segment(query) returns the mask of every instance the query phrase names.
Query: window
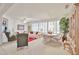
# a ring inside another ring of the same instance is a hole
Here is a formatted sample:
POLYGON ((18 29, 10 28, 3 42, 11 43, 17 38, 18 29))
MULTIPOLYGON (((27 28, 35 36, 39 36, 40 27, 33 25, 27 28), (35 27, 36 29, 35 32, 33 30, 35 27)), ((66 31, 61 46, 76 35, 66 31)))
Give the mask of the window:
POLYGON ((47 31, 47 22, 43 22, 43 26, 42 24, 43 28, 43 33, 45 33, 46 35, 47 31))
POLYGON ((48 22, 48 31, 52 31, 52 33, 54 29, 54 25, 53 22, 49 21, 51 22, 48 22))
POLYGON ((32 31, 37 32, 38 30, 38 23, 32 23, 32 31))
POLYGON ((57 33, 60 33, 60 30, 59 21, 57 21, 57 33))
POLYGON ((43 23, 41 22, 39 22, 39 30, 37 31, 42 32, 43 32, 43 23))
POLYGON ((33 22, 32 25, 32 31, 36 32, 37 31, 45 33, 45 34, 49 31, 53 32, 53 34, 55 34, 60 33, 59 22, 60 21, 45 21, 43 22, 33 22))

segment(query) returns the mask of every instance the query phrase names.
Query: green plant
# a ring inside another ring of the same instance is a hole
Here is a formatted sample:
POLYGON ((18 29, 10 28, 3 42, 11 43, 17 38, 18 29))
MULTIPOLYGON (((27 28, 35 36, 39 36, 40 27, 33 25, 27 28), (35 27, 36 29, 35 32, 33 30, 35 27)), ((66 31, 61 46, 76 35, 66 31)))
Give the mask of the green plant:
POLYGON ((64 42, 64 40, 67 40, 67 33, 69 32, 68 27, 69 29, 69 19, 65 17, 62 17, 60 21, 60 28, 62 33, 63 31, 62 42, 64 42))
POLYGON ((69 24, 69 19, 65 17, 62 17, 60 21, 60 26, 61 32, 65 33, 64 34, 68 32, 69 24))

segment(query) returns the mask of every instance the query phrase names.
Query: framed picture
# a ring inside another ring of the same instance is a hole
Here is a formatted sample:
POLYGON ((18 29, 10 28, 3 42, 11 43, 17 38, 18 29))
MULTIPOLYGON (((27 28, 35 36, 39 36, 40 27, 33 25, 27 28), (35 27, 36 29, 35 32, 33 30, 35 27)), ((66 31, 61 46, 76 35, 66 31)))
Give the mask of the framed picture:
POLYGON ((18 24, 17 26, 17 30, 24 30, 24 25, 22 25, 18 24))

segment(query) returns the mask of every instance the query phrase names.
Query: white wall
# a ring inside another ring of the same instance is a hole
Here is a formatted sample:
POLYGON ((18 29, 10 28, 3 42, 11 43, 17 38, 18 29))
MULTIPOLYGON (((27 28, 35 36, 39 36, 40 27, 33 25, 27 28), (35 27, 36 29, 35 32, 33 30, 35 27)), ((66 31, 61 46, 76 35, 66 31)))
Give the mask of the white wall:
POLYGON ((15 23, 14 19, 12 19, 8 17, 7 20, 8 18, 8 31, 10 31, 11 35, 16 33, 13 32, 15 32, 14 27, 15 27, 15 23))
POLYGON ((0 17, 0 44, 2 44, 2 21, 0 17))
POLYGON ((3 21, 3 18, 1 16, 0 21, 0 44, 5 43, 3 42, 8 42, 8 40, 6 36, 3 31, 3 23, 2 25, 3 21))
POLYGON ((27 28, 27 24, 23 24, 23 22, 17 19, 14 19, 7 17, 8 21, 8 31, 10 31, 11 35, 14 35, 18 32, 25 32, 23 31, 27 32, 28 31, 27 28), (24 30, 17 30, 17 25, 19 24, 24 25, 25 29, 24 27, 24 30))
POLYGON ((25 31, 26 32, 28 32, 27 25, 26 23, 23 23, 23 21, 17 20, 16 22, 15 20, 15 25, 16 27, 15 32, 20 32, 21 33, 25 31), (18 24, 23 25, 24 25, 24 30, 17 30, 17 26, 18 24))

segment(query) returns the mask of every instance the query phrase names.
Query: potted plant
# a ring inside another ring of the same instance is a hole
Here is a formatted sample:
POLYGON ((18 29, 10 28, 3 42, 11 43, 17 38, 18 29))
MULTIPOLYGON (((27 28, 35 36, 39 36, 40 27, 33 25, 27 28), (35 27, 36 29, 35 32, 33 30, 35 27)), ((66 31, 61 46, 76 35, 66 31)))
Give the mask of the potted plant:
POLYGON ((60 20, 60 24, 59 22, 60 25, 60 29, 63 34, 63 39, 64 37, 67 41, 67 33, 69 32, 68 27, 69 29, 69 19, 65 17, 62 17, 60 20))

